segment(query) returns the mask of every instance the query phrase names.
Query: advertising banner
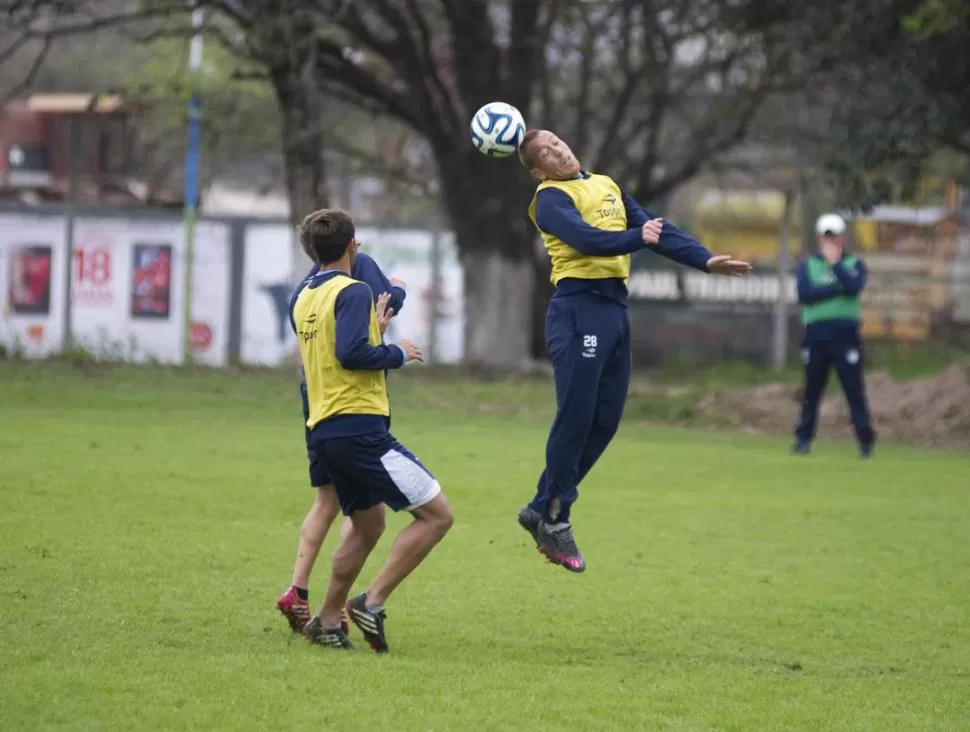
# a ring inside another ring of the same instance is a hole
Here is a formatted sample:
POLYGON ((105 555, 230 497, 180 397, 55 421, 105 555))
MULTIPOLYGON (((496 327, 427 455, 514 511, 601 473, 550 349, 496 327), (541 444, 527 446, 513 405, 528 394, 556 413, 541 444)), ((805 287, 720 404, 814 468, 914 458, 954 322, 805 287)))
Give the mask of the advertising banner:
MULTIPOLYGON (((184 225, 177 219, 102 217, 77 217, 75 224, 75 240, 71 257, 72 331, 75 345, 103 357, 135 361, 181 362, 183 350, 183 290, 185 255, 184 225)), ((59 352, 63 343, 66 252, 65 226, 63 216, 38 217, 0 213, 0 289, 6 300, 0 327, 0 342, 31 357, 59 352)), ((195 360, 219 366, 228 363, 230 260, 228 226, 216 222, 200 222, 196 231, 191 340, 195 360)))

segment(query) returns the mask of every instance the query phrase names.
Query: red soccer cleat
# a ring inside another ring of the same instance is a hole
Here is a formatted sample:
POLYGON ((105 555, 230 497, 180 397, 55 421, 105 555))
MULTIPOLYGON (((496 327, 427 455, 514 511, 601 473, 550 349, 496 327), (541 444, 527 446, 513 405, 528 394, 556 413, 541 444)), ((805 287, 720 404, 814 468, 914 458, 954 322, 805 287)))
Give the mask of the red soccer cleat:
MULTIPOLYGON (((311 618, 308 601, 301 600, 295 587, 291 586, 278 600, 276 607, 287 620, 292 631, 296 633, 301 633, 311 618)), ((345 609, 342 614, 340 626, 344 636, 349 632, 349 618, 345 609)))
POLYGON ((295 587, 290 587, 278 600, 276 607, 287 620, 292 631, 296 633, 302 632, 304 627, 310 620, 310 614, 308 602, 299 598, 295 587))

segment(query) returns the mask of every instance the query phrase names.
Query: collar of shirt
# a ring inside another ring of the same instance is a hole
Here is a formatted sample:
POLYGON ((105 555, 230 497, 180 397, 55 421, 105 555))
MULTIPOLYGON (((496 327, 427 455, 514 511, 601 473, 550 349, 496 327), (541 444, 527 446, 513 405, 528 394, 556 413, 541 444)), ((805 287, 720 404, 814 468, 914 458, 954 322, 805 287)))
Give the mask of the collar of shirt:
POLYGON ((309 289, 314 289, 318 287, 331 277, 338 274, 346 274, 340 270, 331 269, 329 270, 320 270, 311 277, 308 283, 309 289))

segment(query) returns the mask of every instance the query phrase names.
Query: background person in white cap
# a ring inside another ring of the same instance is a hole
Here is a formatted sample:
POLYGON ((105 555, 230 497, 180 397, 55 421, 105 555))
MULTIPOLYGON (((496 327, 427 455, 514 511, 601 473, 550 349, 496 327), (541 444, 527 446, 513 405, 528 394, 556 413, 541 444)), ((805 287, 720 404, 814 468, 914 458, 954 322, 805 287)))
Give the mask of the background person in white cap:
POLYGON ((819 253, 800 263, 797 276, 798 290, 804 334, 802 353, 804 368, 804 394, 800 417, 795 432, 794 453, 808 454, 816 432, 819 406, 826 386, 830 369, 834 366, 848 403, 854 428, 863 458, 871 455, 875 439, 864 388, 859 296, 866 282, 866 267, 860 259, 844 251, 842 239, 847 225, 841 216, 830 212, 821 216, 816 223, 816 232, 819 238, 819 253))

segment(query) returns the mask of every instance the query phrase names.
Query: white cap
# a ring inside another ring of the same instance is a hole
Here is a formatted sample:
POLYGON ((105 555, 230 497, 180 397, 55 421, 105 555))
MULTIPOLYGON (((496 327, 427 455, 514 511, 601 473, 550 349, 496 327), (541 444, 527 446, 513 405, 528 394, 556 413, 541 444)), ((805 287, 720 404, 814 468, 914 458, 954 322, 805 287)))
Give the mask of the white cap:
POLYGON ((840 215, 833 213, 827 213, 818 218, 816 224, 816 235, 821 236, 827 232, 837 235, 843 234, 846 228, 846 224, 844 220, 840 215))

